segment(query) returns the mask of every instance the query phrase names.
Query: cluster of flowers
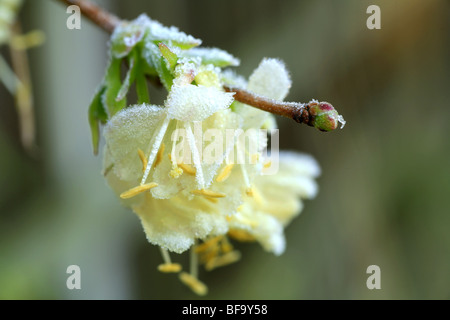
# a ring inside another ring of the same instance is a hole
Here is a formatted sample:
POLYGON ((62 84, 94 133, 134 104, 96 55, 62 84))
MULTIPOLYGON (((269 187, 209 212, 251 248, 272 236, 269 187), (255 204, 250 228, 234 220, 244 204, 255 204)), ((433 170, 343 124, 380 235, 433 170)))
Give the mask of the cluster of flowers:
POLYGON ((308 155, 291 152, 279 152, 276 172, 269 170, 273 165, 267 154, 267 138, 260 129, 273 129, 277 126, 272 115, 234 100, 233 93, 224 92, 223 85, 243 88, 257 95, 281 101, 286 97, 291 85, 290 77, 283 63, 276 59, 264 59, 247 80, 227 68, 239 65, 239 60, 220 49, 199 47, 201 41, 183 33, 174 27, 167 28, 143 15, 134 21, 124 23, 115 30, 111 40, 111 61, 105 77, 90 108, 90 118, 95 149, 98 144, 99 124, 105 124, 104 174, 108 183, 126 206, 131 208, 139 217, 149 242, 160 247, 164 262, 158 266, 159 271, 178 273, 181 281, 199 295, 207 294, 207 286, 198 279, 198 265, 202 263, 207 271, 238 261, 241 255, 232 245, 233 241, 256 241, 266 250, 279 256, 285 249, 284 229, 303 209, 302 199, 313 198, 317 192, 316 178, 320 172, 318 164, 308 155), (160 81, 169 94, 163 105, 151 105, 145 83, 148 79, 160 81), (182 253, 191 249, 191 264, 189 272, 184 272, 181 265, 171 261, 169 252, 182 253), (127 105, 126 96, 132 82, 136 82, 139 104, 127 105), (128 63, 128 72, 123 81, 120 73, 122 61, 128 63), (221 139, 231 130, 236 133, 232 139, 221 139), (215 129, 215 136, 207 138, 209 129, 215 129), (245 141, 238 137, 245 131, 245 141))

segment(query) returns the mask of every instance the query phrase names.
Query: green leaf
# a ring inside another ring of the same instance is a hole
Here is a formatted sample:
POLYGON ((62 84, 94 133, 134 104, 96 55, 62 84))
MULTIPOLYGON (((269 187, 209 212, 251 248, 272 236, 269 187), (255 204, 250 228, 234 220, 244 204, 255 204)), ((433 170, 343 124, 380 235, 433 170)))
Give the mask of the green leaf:
POLYGON ((147 81, 145 74, 142 70, 139 70, 136 76, 136 89, 138 100, 138 104, 142 104, 145 103, 149 104, 150 103, 150 99, 148 90, 147 81))
POLYGON ((108 120, 108 116, 104 108, 102 100, 102 95, 104 94, 105 88, 104 86, 101 86, 96 93, 89 107, 88 114, 89 122, 91 130, 92 142, 94 155, 98 155, 98 151, 100 136, 100 123, 104 124, 108 120))
POLYGON ((103 102, 110 117, 111 117, 119 111, 126 107, 126 96, 121 99, 117 100, 117 98, 122 87, 121 76, 121 59, 112 58, 106 74, 105 81, 105 85, 106 89, 103 96, 103 102))
POLYGON ((168 69, 173 73, 178 62, 178 56, 173 52, 171 50, 168 46, 161 42, 158 45, 159 48, 163 57, 164 57, 168 64, 168 69))
POLYGON ((160 22, 153 20, 149 19, 146 23, 148 29, 146 38, 144 42, 165 42, 178 47, 181 49, 185 50, 201 45, 202 41, 191 36, 181 31, 176 27, 173 26, 169 27, 163 26, 160 22))
POLYGON ((136 49, 131 52, 128 59, 129 63, 129 68, 127 72, 127 74, 123 83, 116 98, 116 101, 119 101, 125 98, 127 94, 132 83, 135 81, 139 63, 138 58, 138 50, 136 49))
POLYGON ((145 43, 142 53, 144 58, 148 64, 150 66, 154 67, 159 77, 161 82, 169 92, 172 85, 174 77, 172 73, 167 66, 166 61, 162 54, 157 45, 151 42, 145 43))
POLYGON ((122 58, 126 56, 143 40, 146 30, 145 25, 141 25, 134 23, 130 23, 128 24, 124 24, 116 28, 114 32, 111 37, 111 50, 113 57, 118 58, 122 58))
POLYGON ((216 48, 193 48, 183 52, 183 56, 192 58, 195 57, 200 57, 202 60, 202 64, 212 64, 215 66, 222 68, 232 66, 237 66, 240 64, 240 60, 229 53, 223 50, 216 48))

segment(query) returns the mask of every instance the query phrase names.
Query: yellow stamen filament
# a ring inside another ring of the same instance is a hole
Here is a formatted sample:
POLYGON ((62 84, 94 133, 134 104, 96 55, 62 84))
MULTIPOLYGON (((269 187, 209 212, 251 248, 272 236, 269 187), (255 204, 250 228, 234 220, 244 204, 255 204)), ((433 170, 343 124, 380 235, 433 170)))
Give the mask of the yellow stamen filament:
POLYGON ((221 244, 221 249, 223 253, 227 253, 232 251, 233 250, 233 246, 230 243, 227 237, 223 237, 221 244))
POLYGON ((157 153, 155 161, 154 166, 155 167, 159 164, 161 163, 163 156, 163 154, 165 150, 165 144, 163 143, 161 143, 161 146, 157 153))
POLYGON ((201 244, 196 246, 195 248, 195 252, 198 253, 200 253, 206 251, 210 249, 218 243, 223 237, 224 236, 217 236, 210 239, 209 239, 201 244))
POLYGON ((254 187, 252 187, 252 196, 256 203, 261 206, 265 206, 266 205, 266 201, 261 193, 258 188, 254 187))
POLYGON ((236 229, 232 229, 228 231, 228 236, 229 236, 234 239, 243 242, 252 242, 256 240, 250 233, 244 230, 236 229))
POLYGON ((158 184, 153 182, 152 183, 141 185, 133 188, 127 191, 123 192, 120 196, 120 198, 124 199, 128 199, 133 197, 139 194, 147 191, 153 188, 158 186, 158 184))
POLYGON ((206 264, 207 263, 218 255, 220 250, 218 245, 217 245, 208 250, 208 251, 201 254, 201 262, 206 264))
POLYGON ((178 166, 185 172, 190 175, 195 175, 196 173, 196 169, 190 165, 181 163, 178 163, 178 166))
POLYGON ((215 204, 219 202, 220 201, 216 198, 205 197, 204 199, 215 204))
POLYGON ((229 178, 229 177, 234 166, 234 164, 230 164, 226 166, 221 170, 221 171, 216 178, 217 183, 218 182, 222 182, 229 178))
POLYGON ((165 264, 160 264, 158 267, 158 271, 165 273, 177 273, 181 271, 182 270, 182 266, 180 264, 176 263, 163 263, 165 264))
POLYGON ((190 274, 185 272, 181 272, 179 275, 180 280, 186 285, 195 293, 198 295, 203 296, 207 294, 208 290, 207 286, 196 278, 191 275, 190 274))
POLYGON ((196 195, 199 195, 214 198, 222 198, 226 197, 226 195, 222 193, 217 192, 210 190, 200 189, 202 190, 195 190, 190 192, 196 195))
POLYGON ((207 262, 205 266, 206 271, 210 271, 216 268, 228 265, 236 262, 240 260, 242 254, 238 251, 234 250, 223 255, 215 257, 207 262))
POLYGON ((138 149, 138 154, 143 166, 142 170, 144 173, 147 166, 147 157, 146 157, 144 152, 140 149, 138 149))

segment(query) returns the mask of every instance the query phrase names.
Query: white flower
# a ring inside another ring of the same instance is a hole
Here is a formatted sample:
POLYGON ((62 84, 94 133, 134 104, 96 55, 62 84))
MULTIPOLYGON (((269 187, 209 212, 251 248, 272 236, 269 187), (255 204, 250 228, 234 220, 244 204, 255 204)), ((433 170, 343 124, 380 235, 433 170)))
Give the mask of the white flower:
MULTIPOLYGON (((106 126, 104 134, 106 142, 104 157, 105 175, 110 186, 139 217, 149 242, 161 247, 165 263, 158 267, 161 272, 180 272, 181 266, 171 262, 168 251, 181 253, 191 248, 191 274, 181 272, 180 279, 199 294, 205 294, 208 288, 197 279, 195 266, 200 262, 209 270, 240 260, 240 253, 234 249, 228 239, 232 238, 240 241, 258 241, 264 249, 279 255, 285 250, 284 229, 302 209, 302 200, 316 196, 317 188, 314 178, 321 172, 314 159, 309 156, 293 153, 280 153, 279 172, 273 175, 264 175, 263 151, 267 145, 267 137, 258 129, 275 125, 271 114, 234 101, 232 94, 222 91, 222 80, 244 84, 243 80, 229 73, 223 76, 218 68, 211 65, 201 66, 185 57, 175 71, 176 77, 163 107, 145 104, 128 107, 114 115, 106 126), (208 144, 205 138, 211 128, 226 138, 229 128, 234 131, 230 141, 217 139, 214 161, 205 161, 205 155, 213 143, 208 144), (244 130, 248 144, 236 133, 244 130), (178 151, 181 144, 187 152, 188 157, 178 151)), ((285 98, 291 85, 288 73, 282 63, 275 59, 264 59, 246 84, 247 89, 257 94, 280 100, 285 98)))
POLYGON ((320 169, 316 161, 310 156, 303 154, 291 152, 280 152, 279 172, 274 175, 261 175, 254 180, 253 197, 247 197, 245 202, 239 208, 237 214, 230 218, 229 235, 233 238, 244 241, 257 240, 267 250, 278 255, 284 252, 285 246, 284 229, 301 211, 303 207, 302 199, 311 199, 317 195, 317 185, 314 179, 320 174, 320 169))

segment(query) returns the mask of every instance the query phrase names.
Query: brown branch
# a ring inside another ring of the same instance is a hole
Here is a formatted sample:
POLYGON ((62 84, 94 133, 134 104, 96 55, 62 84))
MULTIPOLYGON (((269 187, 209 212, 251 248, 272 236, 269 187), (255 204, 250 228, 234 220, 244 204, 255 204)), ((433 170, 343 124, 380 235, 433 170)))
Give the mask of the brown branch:
POLYGON ((79 7, 82 14, 92 21, 92 22, 111 34, 118 25, 120 24, 121 20, 117 17, 89 1, 85 0, 58 0, 69 5, 75 5, 79 7))
POLYGON ((311 125, 309 119, 308 106, 301 103, 283 102, 270 99, 260 96, 254 94, 245 90, 239 88, 224 86, 225 91, 235 93, 234 99, 240 102, 257 108, 261 110, 292 119, 299 123, 303 123, 311 125))
MULTIPOLYGON (((325 102, 319 103, 306 104, 277 101, 265 98, 254 94, 243 89, 224 86, 225 91, 235 93, 234 98, 238 101, 265 111, 292 119, 299 123, 303 123, 317 128, 322 131, 330 131, 335 129, 341 118, 330 104, 325 102), (335 112, 332 114, 323 116, 325 112, 335 112), (317 121, 319 115, 323 118, 317 121)), ((79 6, 81 13, 88 18, 94 23, 106 31, 111 34, 117 26, 121 23, 120 19, 87 0, 57 0, 70 5, 75 5, 79 6)))

